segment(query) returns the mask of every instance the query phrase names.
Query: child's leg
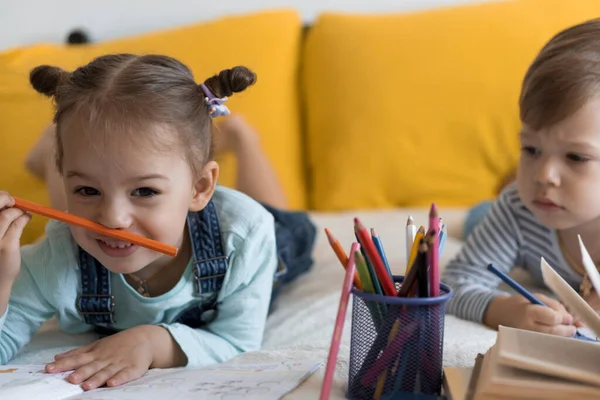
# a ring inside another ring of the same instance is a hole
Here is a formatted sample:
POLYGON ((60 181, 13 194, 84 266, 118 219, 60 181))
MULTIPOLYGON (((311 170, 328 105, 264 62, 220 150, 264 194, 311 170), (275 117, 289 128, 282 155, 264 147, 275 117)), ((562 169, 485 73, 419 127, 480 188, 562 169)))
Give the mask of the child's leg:
POLYGON ((66 196, 62 179, 55 164, 55 125, 51 124, 44 130, 40 139, 35 145, 29 153, 25 162, 26 169, 37 177, 43 180, 46 184, 51 207, 61 210, 66 210, 66 196))
POLYGON ((487 214, 490 208, 493 203, 492 201, 485 201, 476 205, 469 210, 466 217, 465 221, 463 225, 463 239, 467 239, 470 234, 472 233, 476 226, 480 224, 483 220, 487 214))
POLYGON ((280 262, 280 267, 274 279, 273 300, 277 295, 282 286, 293 281, 299 276, 309 271, 313 264, 313 260, 312 255, 316 238, 316 227, 312 222, 306 213, 287 211, 275 208, 266 204, 262 205, 273 215, 275 222, 275 230, 277 251, 280 262))

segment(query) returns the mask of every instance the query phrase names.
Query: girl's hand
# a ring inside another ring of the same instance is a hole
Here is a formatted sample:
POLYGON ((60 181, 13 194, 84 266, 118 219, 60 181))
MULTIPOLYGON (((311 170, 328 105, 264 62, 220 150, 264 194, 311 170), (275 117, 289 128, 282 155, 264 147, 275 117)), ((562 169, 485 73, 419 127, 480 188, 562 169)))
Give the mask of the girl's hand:
POLYGON ((0 283, 5 284, 10 283, 10 287, 19 273, 21 260, 20 251, 20 239, 24 228, 31 218, 30 214, 14 207, 14 199, 5 191, 0 191, 0 283))
POLYGON ((55 373, 74 370, 68 377, 68 381, 74 384, 82 384, 83 390, 90 390, 106 385, 111 387, 121 385, 141 377, 152 367, 159 367, 163 368, 174 366, 164 362, 165 354, 174 342, 167 330, 158 326, 143 325, 125 330, 97 341, 91 344, 55 356, 55 362, 46 365, 46 372, 55 373))

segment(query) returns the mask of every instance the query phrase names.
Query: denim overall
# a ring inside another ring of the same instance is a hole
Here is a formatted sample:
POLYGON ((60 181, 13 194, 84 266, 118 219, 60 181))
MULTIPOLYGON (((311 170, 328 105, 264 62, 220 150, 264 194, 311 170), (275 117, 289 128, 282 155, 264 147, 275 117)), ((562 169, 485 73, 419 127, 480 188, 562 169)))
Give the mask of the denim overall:
MULTIPOLYGON (((194 328, 199 328, 215 319, 218 311, 217 299, 228 267, 228 260, 223 250, 219 223, 215 206, 212 199, 205 208, 198 212, 188 212, 187 223, 193 251, 194 285, 194 295, 202 301, 183 311, 174 322, 178 322, 194 328)), ((284 211, 262 204, 273 215, 279 266, 274 276, 273 291, 270 306, 282 287, 310 269, 312 265, 312 251, 316 235, 316 228, 305 213, 284 211)), ((79 263, 81 274, 81 294, 76 301, 77 308, 85 323, 94 325, 100 333, 113 333, 115 302, 111 294, 110 271, 84 250, 79 247, 79 263)))

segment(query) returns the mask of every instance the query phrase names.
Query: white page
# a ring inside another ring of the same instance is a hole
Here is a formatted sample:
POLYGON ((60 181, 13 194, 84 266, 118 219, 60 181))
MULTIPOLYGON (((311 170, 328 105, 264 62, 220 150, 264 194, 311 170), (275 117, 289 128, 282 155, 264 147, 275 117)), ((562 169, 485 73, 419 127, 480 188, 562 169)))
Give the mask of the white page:
POLYGON ((78 385, 71 384, 64 379, 70 372, 55 374, 49 374, 44 371, 45 365, 6 365, 0 367, 0 399, 7 400, 39 399, 50 400, 61 400, 77 394, 83 393, 83 389, 78 385))
POLYGON ((596 292, 600 294, 600 275, 595 265, 579 234, 578 236, 582 260, 585 269, 596 292))
POLYGON ((70 398, 70 400, 90 399, 99 400, 147 400, 162 399, 184 400, 188 399, 235 400, 277 400, 293 390, 322 365, 314 361, 285 361, 257 364, 220 364, 213 367, 200 369, 181 368, 170 370, 162 370, 158 373, 148 375, 137 380, 116 388, 104 388, 91 391, 70 398))
POLYGON ((587 327, 594 332, 597 337, 600 337, 600 318, 596 312, 546 261, 542 256, 541 261, 541 271, 545 283, 560 299, 567 307, 586 323, 587 327))

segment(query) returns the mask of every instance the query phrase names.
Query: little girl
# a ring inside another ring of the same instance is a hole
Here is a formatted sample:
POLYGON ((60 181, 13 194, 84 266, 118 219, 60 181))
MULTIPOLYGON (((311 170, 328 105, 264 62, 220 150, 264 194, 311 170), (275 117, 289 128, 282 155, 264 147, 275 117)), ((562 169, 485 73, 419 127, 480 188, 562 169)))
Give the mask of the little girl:
POLYGON ((56 315, 61 329, 69 334, 97 330, 112 334, 89 345, 58 355, 46 368, 47 372, 73 371, 68 380, 88 390, 104 385, 117 386, 140 377, 150 368, 203 365, 225 361, 242 352, 260 348, 273 290, 310 268, 315 229, 305 214, 285 212, 264 206, 238 191, 217 186, 219 166, 212 158, 211 117, 228 114, 224 100, 255 82, 255 74, 243 66, 225 70, 198 85, 186 65, 166 56, 121 54, 102 56, 71 73, 52 66, 39 66, 32 71, 30 79, 35 90, 53 98, 56 106, 56 163, 64 182, 68 211, 111 228, 129 231, 179 248, 177 256, 172 258, 147 249, 55 221, 48 223, 43 241, 19 248, 19 237, 30 216, 16 208, 10 194, 0 191, 0 364, 6 364, 46 320, 56 315))
POLYGON ((572 287, 581 290, 582 295, 596 310, 600 309, 599 297, 587 287, 578 243, 577 234, 581 236, 595 263, 600 260, 600 20, 593 20, 572 27, 557 34, 541 50, 525 75, 519 104, 522 129, 520 136, 522 150, 515 183, 508 186, 468 237, 464 248, 446 267, 442 280, 455 289, 455 296, 448 304, 448 313, 495 328, 502 325, 566 336, 574 336, 578 324, 560 303, 540 294, 536 295, 550 307, 533 305, 521 295, 510 295, 498 289, 501 281, 485 268, 490 262, 508 274, 516 265, 522 267, 530 273, 535 285, 544 286, 539 261, 543 256, 572 287))

